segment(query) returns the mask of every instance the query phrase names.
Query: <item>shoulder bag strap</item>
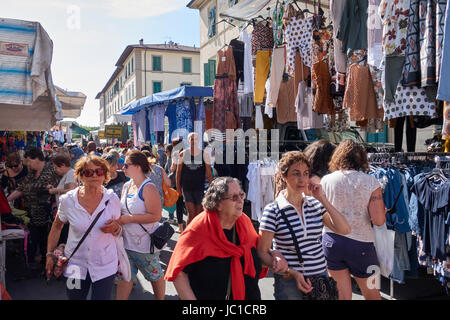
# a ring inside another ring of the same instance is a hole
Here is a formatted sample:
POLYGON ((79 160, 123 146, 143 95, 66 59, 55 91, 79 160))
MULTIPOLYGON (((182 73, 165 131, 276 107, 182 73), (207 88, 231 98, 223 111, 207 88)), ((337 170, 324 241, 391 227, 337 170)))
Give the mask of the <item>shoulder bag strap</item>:
POLYGON ((68 260, 70 260, 72 258, 79 248, 89 234, 90 232, 105 210, 109 202, 109 200, 108 199, 105 203, 105 207, 98 213, 96 217, 87 230, 72 253, 69 258, 68 260))
POLYGON ((302 257, 300 248, 298 242, 298 240, 292 227, 288 219, 283 211, 279 209, 278 204, 276 204, 277 208, 277 211, 280 213, 284 220, 287 226, 288 227, 292 237, 296 250, 299 261, 301 267, 304 268, 304 261, 302 257))
MULTIPOLYGON (((131 183, 131 181, 126 190, 125 201, 126 208, 129 214, 132 215, 130 211, 129 210, 127 203, 128 195, 128 191, 130 187, 131 183)), ((151 236, 151 235, 145 227, 144 228, 142 224, 139 224, 144 231, 151 236)), ((138 191, 139 193, 139 190, 138 191)))
MULTIPOLYGON (((231 294, 231 270, 230 268, 230 273, 229 275, 227 288, 227 292, 225 300, 230 300, 231 294)), ((232 243, 235 244, 236 244, 236 227, 234 224, 233 229, 233 234, 232 243)))

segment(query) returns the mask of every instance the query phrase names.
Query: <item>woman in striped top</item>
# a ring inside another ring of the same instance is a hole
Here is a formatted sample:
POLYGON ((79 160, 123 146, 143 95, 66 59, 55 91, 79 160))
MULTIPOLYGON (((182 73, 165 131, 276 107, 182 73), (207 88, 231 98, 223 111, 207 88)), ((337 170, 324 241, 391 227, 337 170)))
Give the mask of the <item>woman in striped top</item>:
POLYGON ((308 278, 320 275, 327 275, 327 266, 321 243, 323 224, 337 233, 344 235, 350 233, 351 229, 344 216, 333 207, 326 198, 320 185, 310 182, 310 165, 308 159, 302 152, 294 151, 285 153, 279 163, 276 178, 276 198, 274 202, 266 206, 260 225, 260 232, 261 238, 258 245, 258 252, 263 263, 269 264, 273 261, 270 252, 273 241, 275 250, 280 251, 288 262, 288 266, 283 275, 275 274, 275 290, 274 295, 276 300, 300 300, 313 289, 308 278), (283 217, 282 212, 286 216, 297 238, 303 260, 303 266, 299 260, 291 233, 283 217), (306 195, 308 188, 312 197, 306 195))

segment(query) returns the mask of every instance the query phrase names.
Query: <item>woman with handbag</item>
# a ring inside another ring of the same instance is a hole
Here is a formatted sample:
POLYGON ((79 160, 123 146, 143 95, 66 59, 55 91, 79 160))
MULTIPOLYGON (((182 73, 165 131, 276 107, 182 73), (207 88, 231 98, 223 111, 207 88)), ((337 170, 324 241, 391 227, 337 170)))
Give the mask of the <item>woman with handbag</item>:
POLYGON ((331 228, 325 228, 322 243, 330 274, 337 282, 339 290, 339 300, 352 300, 351 274, 356 281, 365 299, 370 300, 381 300, 379 289, 368 286, 372 279, 368 279, 375 268, 380 267, 374 243, 375 239, 371 223, 377 226, 382 226, 386 220, 386 214, 381 185, 375 177, 366 173, 369 169, 369 164, 364 146, 352 140, 345 140, 338 145, 331 159, 329 166, 332 173, 323 177, 321 183, 326 196, 335 207, 344 214, 351 227, 352 232, 346 235, 338 234, 331 228))
POLYGON ((120 201, 113 191, 104 188, 103 184, 110 180, 108 164, 105 160, 93 155, 89 155, 78 160, 75 166, 75 177, 81 180, 82 186, 76 188, 61 196, 57 215, 53 223, 48 239, 46 261, 47 278, 49 279, 54 271, 55 263, 54 251, 58 244, 61 232, 65 224, 69 222, 69 231, 67 243, 64 250, 64 256, 70 258, 64 272, 64 276, 68 278, 67 295, 70 300, 86 300, 89 290, 92 289, 92 300, 108 300, 112 298, 114 278, 118 270, 119 255, 116 240, 123 228, 115 221, 120 218, 120 201))
POLYGON ((150 165, 148 160, 144 153, 138 150, 134 150, 127 153, 123 169, 126 176, 132 179, 125 184, 122 192, 121 205, 121 216, 119 220, 120 224, 123 225, 123 235, 125 248, 130 262, 132 273, 132 281, 119 280, 117 287, 117 300, 127 300, 133 287, 133 281, 138 281, 136 276, 138 270, 143 274, 145 279, 151 282, 156 300, 163 300, 165 296, 165 282, 159 256, 159 251, 155 250, 152 254, 150 236, 159 226, 162 215, 161 197, 157 188, 147 176, 150 170, 150 165))
MULTIPOLYGON (((241 188, 239 180, 229 177, 221 177, 214 180, 206 192, 203 202, 204 211, 194 218, 180 237, 173 253, 166 272, 166 280, 173 281, 180 300, 223 300, 227 299, 240 300, 260 300, 261 296, 257 281, 266 275, 267 270, 263 268, 257 253, 256 248, 259 238, 249 218, 242 212, 245 196, 241 188)), ((277 258, 268 262, 277 272, 287 267, 277 258)))
POLYGON ((320 184, 310 183, 310 163, 303 153, 296 151, 292 151, 284 154, 279 163, 276 175, 276 182, 275 201, 265 207, 261 221, 260 228, 261 239, 258 246, 258 252, 264 264, 270 263, 271 258, 270 249, 274 240, 274 249, 279 250, 289 264, 282 274, 274 274, 274 295, 276 300, 325 300, 338 299, 335 284, 332 279, 328 278, 326 262, 320 239, 324 225, 340 234, 348 234, 351 230, 344 216, 332 206, 323 193, 320 184), (304 195, 309 190, 313 197, 304 195))

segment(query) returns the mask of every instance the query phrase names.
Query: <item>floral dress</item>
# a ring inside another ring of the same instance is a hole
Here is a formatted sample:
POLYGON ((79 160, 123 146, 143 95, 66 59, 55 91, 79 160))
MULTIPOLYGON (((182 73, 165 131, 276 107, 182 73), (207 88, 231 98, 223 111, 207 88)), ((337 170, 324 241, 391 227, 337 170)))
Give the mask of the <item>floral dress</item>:
POLYGON ((394 54, 399 55, 405 55, 406 46, 406 40, 408 28, 409 10, 410 0, 382 0, 379 7, 379 14, 380 14, 383 26, 383 38, 382 40, 384 55, 390 55, 394 54))

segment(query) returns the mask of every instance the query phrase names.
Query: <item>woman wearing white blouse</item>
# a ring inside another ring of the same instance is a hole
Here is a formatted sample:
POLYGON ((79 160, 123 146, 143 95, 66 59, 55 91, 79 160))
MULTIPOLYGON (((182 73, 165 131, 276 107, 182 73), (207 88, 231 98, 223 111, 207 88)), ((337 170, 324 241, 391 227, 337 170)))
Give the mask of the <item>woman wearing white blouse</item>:
POLYGON ((52 273, 54 262, 51 254, 57 245, 61 231, 65 223, 69 223, 69 233, 64 255, 69 257, 97 215, 104 209, 103 213, 79 249, 70 260, 64 274, 70 280, 66 283, 74 285, 66 287, 69 300, 85 300, 90 289, 92 289, 92 300, 106 300, 111 299, 114 282, 114 277, 118 269, 118 255, 115 237, 119 235, 122 229, 119 223, 114 220, 120 219, 120 201, 113 191, 104 188, 103 184, 109 180, 109 171, 107 162, 99 157, 91 155, 79 160, 75 167, 75 177, 80 179, 83 185, 61 196, 57 215, 53 223, 48 240, 46 269, 48 274, 52 273))

